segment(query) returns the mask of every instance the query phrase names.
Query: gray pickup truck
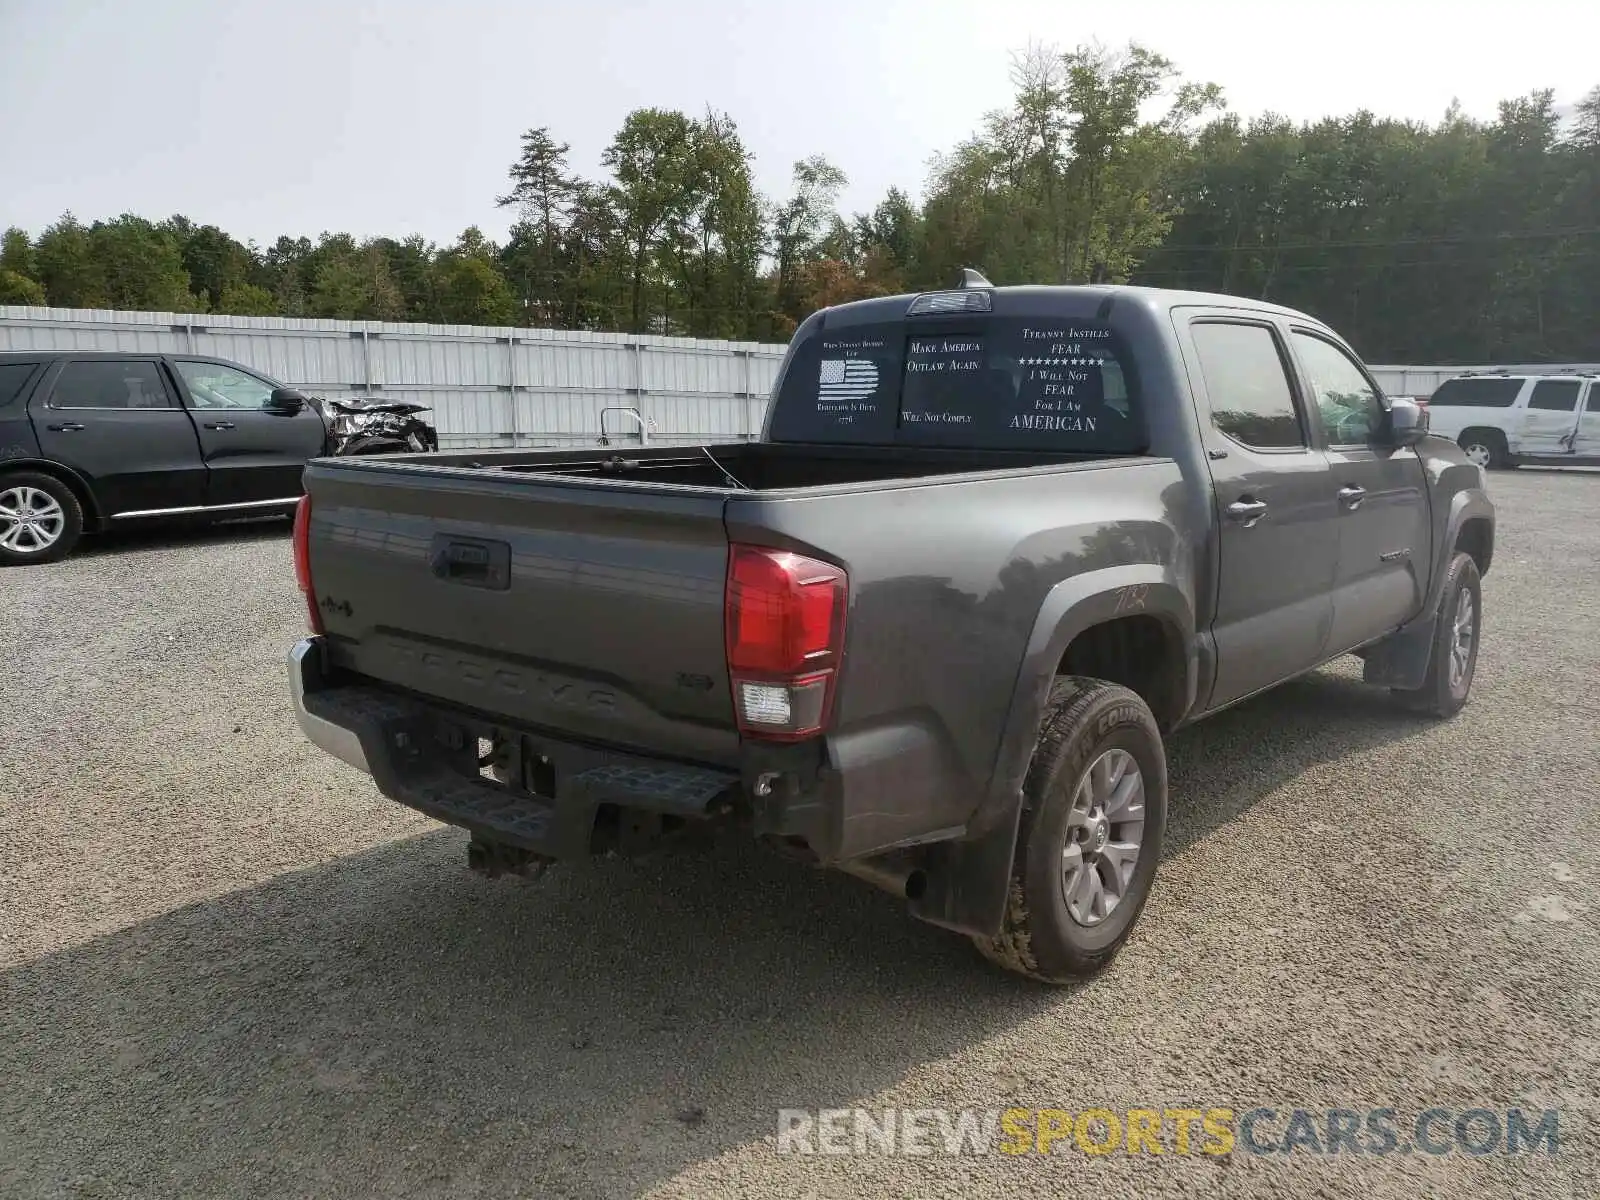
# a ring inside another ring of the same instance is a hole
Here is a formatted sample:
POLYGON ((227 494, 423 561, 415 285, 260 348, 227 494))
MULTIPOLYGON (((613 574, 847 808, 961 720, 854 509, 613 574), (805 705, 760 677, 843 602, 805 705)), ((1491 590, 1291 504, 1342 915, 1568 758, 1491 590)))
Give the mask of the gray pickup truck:
POLYGON ((1305 314, 1234 297, 1122 287, 996 287, 969 271, 952 290, 855 302, 812 314, 794 333, 759 442, 594 451, 508 451, 311 462, 295 530, 295 562, 313 634, 292 649, 289 684, 300 724, 313 743, 370 774, 385 796, 469 831, 469 865, 488 874, 533 874, 555 859, 654 849, 691 830, 740 829, 793 856, 863 877, 903 898, 915 916, 966 935, 1001 966, 1054 983, 1100 969, 1122 946, 1146 901, 1161 855, 1169 792, 1163 736, 1348 652, 1363 657, 1365 678, 1418 710, 1449 717, 1468 700, 1496 522, 1482 473, 1454 443, 1427 435, 1425 412, 1411 401, 1386 399, 1348 345, 1305 314))

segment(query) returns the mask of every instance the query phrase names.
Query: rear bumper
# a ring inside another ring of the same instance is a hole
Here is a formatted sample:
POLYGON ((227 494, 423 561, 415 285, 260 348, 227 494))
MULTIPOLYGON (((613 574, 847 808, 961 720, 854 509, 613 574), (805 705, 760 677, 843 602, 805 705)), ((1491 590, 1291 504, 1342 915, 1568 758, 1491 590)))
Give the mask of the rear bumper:
POLYGON ((910 905, 915 916, 959 931, 991 935, 999 928, 1015 835, 1015 819, 968 843, 958 830, 928 798, 952 787, 950 779, 931 768, 927 738, 903 731, 882 731, 844 740, 747 749, 739 769, 691 767, 555 740, 526 729, 511 729, 457 708, 371 684, 360 676, 330 677, 321 638, 307 638, 292 649, 288 664, 292 703, 302 732, 320 749, 369 774, 383 795, 441 821, 468 829, 481 851, 486 841, 555 859, 582 857, 596 849, 597 818, 605 805, 617 806, 621 818, 611 835, 648 824, 649 815, 707 818, 746 804, 753 834, 802 839, 824 864, 839 865, 888 849, 888 836, 899 833, 901 846, 930 841, 926 892, 910 905), (513 747, 507 774, 526 786, 511 788, 479 774, 479 739, 495 738, 513 747))
POLYGON ((371 773, 366 754, 356 733, 309 711, 306 705, 306 694, 324 687, 324 671, 320 639, 307 637, 296 644, 289 655, 288 670, 291 700, 298 724, 309 740, 321 749, 364 772, 371 773))
POLYGON ((552 858, 576 857, 590 852, 598 813, 607 805, 628 813, 703 819, 719 814, 741 784, 737 773, 656 761, 506 727, 471 713, 362 683, 329 679, 320 638, 306 638, 293 647, 288 664, 292 705, 300 728, 314 745, 370 775, 384 796, 478 836, 552 858), (502 748, 501 777, 521 782, 513 787, 481 775, 480 743, 487 740, 502 748))
POLYGON ((952 771, 937 736, 923 724, 890 725, 793 745, 745 745, 736 766, 696 766, 570 741, 351 674, 330 672, 321 637, 298 642, 288 657, 290 692, 297 721, 311 743, 369 775, 386 797, 447 822, 553 858, 588 854, 597 815, 605 804, 636 813, 697 819, 737 809, 756 835, 802 840, 823 863, 835 863, 917 843, 961 837, 974 790, 952 771), (480 775, 479 739, 509 750, 503 776, 519 785, 510 788, 480 775))

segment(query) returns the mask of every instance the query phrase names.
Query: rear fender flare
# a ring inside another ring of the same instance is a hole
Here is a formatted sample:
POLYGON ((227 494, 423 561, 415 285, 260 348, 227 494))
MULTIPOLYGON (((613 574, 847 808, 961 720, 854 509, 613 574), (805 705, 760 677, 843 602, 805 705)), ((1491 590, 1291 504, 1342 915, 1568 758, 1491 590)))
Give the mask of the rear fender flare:
MULTIPOLYGON (((1193 639, 1194 607, 1189 592, 1170 569, 1160 564, 1134 564, 1081 574, 1060 582, 1045 596, 1020 667, 983 809, 994 809, 1018 798, 1058 666, 1070 643, 1088 628, 1123 617, 1150 616, 1164 624, 1184 658, 1183 713, 1194 707, 1197 675, 1197 654, 1193 639)), ((979 811, 973 824, 982 826, 979 811)))
POLYGON ((1159 619, 1184 657, 1183 709, 1192 709, 1197 687, 1197 655, 1194 636, 1194 607, 1189 592, 1172 568, 1157 564, 1135 564, 1090 572, 1061 581, 1045 597, 1023 656, 989 784, 969 822, 965 838, 929 847, 927 890, 910 905, 918 918, 965 933, 991 937, 1001 927, 1021 810, 1021 787, 1039 735, 1039 728, 1060 661, 1074 638, 1093 626, 1122 617, 1144 615, 1159 619))

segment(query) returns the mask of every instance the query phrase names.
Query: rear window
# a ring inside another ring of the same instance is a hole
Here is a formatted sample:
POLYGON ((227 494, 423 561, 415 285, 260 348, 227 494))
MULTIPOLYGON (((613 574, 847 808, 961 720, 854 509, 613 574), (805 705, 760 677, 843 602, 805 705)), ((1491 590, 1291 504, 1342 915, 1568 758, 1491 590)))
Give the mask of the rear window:
POLYGON ((54 383, 50 404, 52 408, 161 409, 174 407, 156 362, 145 360, 87 359, 70 362, 64 367, 54 383))
POLYGON ((1529 404, 1530 409, 1572 412, 1576 410, 1581 383, 1576 380, 1546 380, 1536 384, 1530 397, 1529 404))
POLYGON ((1118 339, 1103 322, 1001 317, 979 321, 953 318, 822 331, 797 348, 779 388, 770 436, 777 441, 842 442, 1095 453, 1137 453, 1146 445, 1132 374, 1118 339))
POLYGON ((1447 381, 1435 391, 1429 401, 1430 406, 1489 407, 1508 407, 1513 404, 1522 387, 1523 380, 1512 378, 1460 378, 1447 381))
POLYGON ((37 363, 0 363, 0 407, 4 407, 17 398, 37 367, 37 363))

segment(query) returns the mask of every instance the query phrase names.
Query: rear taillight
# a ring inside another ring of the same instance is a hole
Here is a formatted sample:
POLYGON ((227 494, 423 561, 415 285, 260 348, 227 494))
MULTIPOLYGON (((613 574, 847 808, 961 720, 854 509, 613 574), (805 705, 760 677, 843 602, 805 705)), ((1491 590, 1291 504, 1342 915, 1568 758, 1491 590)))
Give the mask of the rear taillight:
POLYGON ((725 597, 725 639, 737 721, 742 734, 773 740, 798 740, 819 733, 828 723, 843 646, 848 584, 845 572, 836 566, 782 550, 734 544, 731 548, 725 597))
POLYGON ((305 599, 309 627, 312 633, 321 634, 323 629, 311 575, 309 539, 311 511, 311 497, 307 494, 301 497, 295 511, 293 534, 293 558, 297 584, 305 599))

